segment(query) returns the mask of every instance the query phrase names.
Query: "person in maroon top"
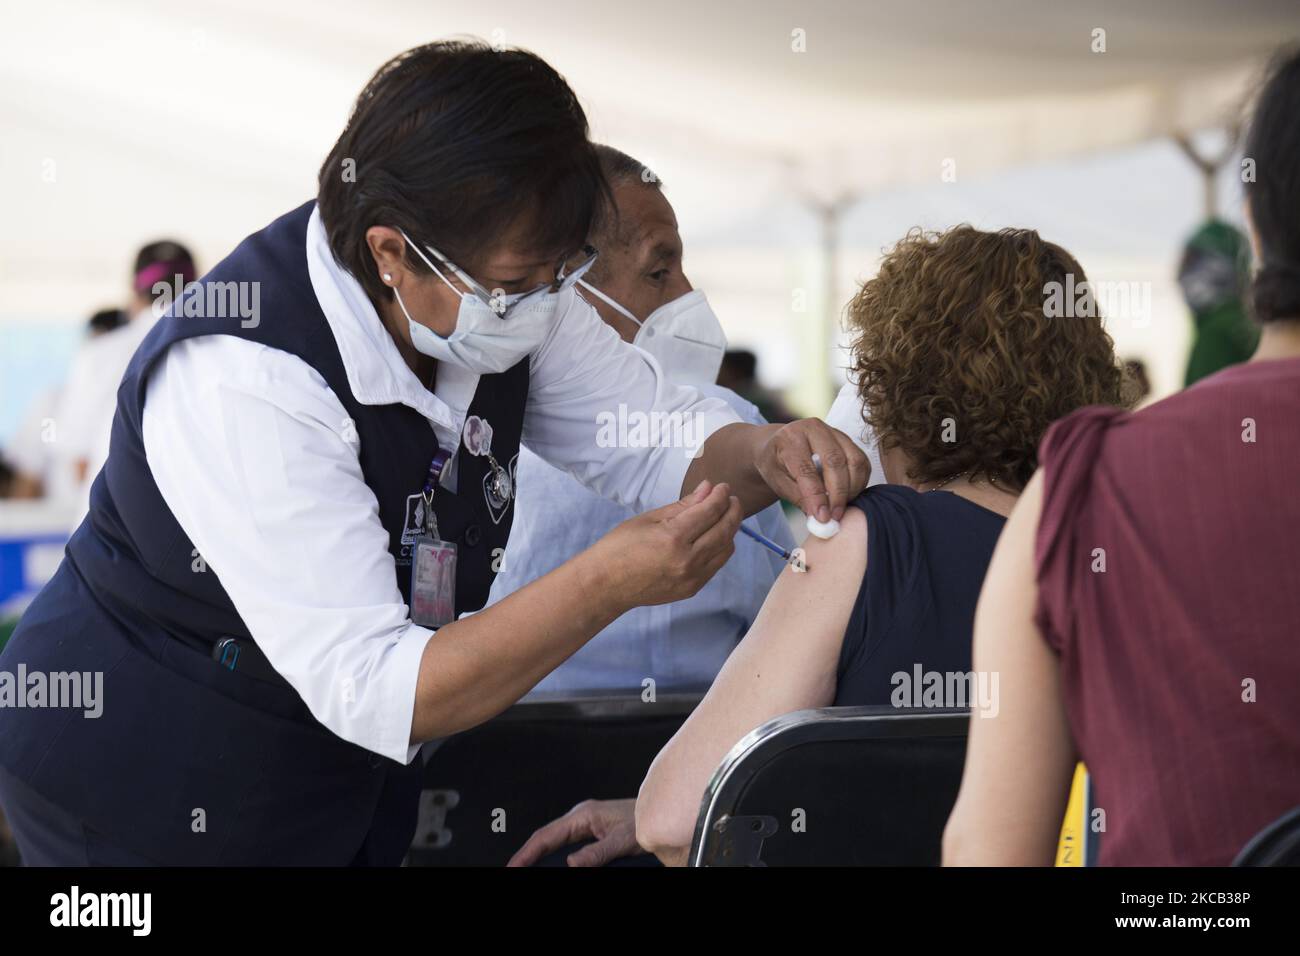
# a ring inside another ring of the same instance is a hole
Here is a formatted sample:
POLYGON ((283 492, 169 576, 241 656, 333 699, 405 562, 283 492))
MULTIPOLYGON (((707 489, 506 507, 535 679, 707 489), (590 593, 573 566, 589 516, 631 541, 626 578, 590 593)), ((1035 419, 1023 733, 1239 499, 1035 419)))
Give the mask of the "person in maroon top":
POLYGON ((1251 294, 1262 337, 1253 358, 1137 413, 1089 407, 1058 421, 1043 438, 1038 469, 1008 521, 992 559, 975 615, 975 669, 999 674, 998 716, 972 720, 964 779, 943 839, 945 864, 1051 865, 1076 760, 1088 764, 1096 807, 1105 812, 1099 862, 1114 865, 1227 865, 1257 832, 1300 804, 1300 497, 1295 492, 1300 474, 1300 53, 1278 60, 1257 104, 1244 155, 1254 161, 1256 180, 1247 185, 1247 207, 1259 266, 1251 294))

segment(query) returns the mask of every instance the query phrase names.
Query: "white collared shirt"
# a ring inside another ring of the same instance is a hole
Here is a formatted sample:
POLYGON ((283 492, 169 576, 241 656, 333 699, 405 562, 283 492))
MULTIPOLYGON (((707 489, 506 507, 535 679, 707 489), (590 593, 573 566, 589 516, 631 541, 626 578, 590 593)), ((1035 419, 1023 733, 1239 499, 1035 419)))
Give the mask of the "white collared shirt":
MULTIPOLYGON (((358 437, 342 404, 317 371, 296 356, 236 336, 214 335, 183 340, 170 348, 148 379, 142 433, 148 465, 165 502, 221 583, 262 651, 324 725, 343 738, 395 760, 410 762, 419 747, 409 745, 420 660, 432 631, 413 624, 396 583, 395 565, 373 493, 361 474, 358 437)), ((534 452, 603 495, 642 511, 677 500, 690 460, 688 448, 606 446, 598 440, 600 416, 625 408, 693 417, 698 442, 738 418, 726 403, 668 383, 654 361, 622 340, 572 291, 562 294, 553 328, 532 359, 522 437, 534 452)), ((434 393, 427 390, 407 366, 358 282, 333 259, 318 212, 313 212, 307 231, 307 257, 312 288, 334 334, 354 397, 365 405, 404 403, 427 418, 441 446, 461 454, 461 431, 479 376, 446 363, 440 365, 434 393)), ((451 485, 456 468, 447 467, 443 485, 451 485)))
MULTIPOLYGON (((693 597, 672 603, 633 608, 618 618, 539 683, 531 693, 541 695, 599 690, 641 692, 648 677, 661 692, 693 690, 708 686, 754 620, 785 561, 752 540, 738 537, 732 557, 693 597)), ((525 449, 520 453, 518 470, 519 486, 514 522, 500 572, 494 581, 488 601, 490 605, 561 565, 635 513, 629 508, 601 498, 525 449)), ((773 504, 745 522, 788 550, 796 545, 780 504, 773 504)), ((699 385, 700 393, 722 399, 750 424, 766 424, 756 407, 726 388, 699 385)))

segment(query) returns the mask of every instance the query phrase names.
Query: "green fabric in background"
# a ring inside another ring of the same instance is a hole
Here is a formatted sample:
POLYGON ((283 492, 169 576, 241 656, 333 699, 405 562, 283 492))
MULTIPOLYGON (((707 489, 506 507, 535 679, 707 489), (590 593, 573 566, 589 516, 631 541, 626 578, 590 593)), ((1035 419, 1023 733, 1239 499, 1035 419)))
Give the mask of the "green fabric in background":
POLYGON ((15 629, 19 621, 19 617, 0 618, 0 651, 3 651, 4 648, 15 629))
POLYGON ((1250 269, 1250 249, 1247 237, 1232 225, 1211 219, 1197 228, 1185 245, 1178 278, 1194 322, 1193 341, 1184 380, 1186 386, 1231 365, 1246 361, 1253 353, 1258 342, 1259 328, 1248 316, 1245 301, 1250 269))
POLYGON ((1185 377, 1185 386, 1234 364, 1246 361, 1254 352, 1258 342, 1259 329, 1246 315, 1241 303, 1228 303, 1195 317, 1196 327, 1185 377))

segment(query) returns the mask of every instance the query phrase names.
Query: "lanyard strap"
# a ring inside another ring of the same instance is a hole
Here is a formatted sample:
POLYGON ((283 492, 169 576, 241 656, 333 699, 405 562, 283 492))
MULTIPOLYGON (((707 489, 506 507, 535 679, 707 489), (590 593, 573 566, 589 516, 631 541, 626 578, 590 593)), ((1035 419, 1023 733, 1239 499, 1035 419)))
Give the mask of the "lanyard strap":
POLYGON ((433 507, 433 499, 434 493, 443 472, 450 458, 450 453, 438 446, 431 460, 422 493, 424 501, 424 517, 425 533, 435 538, 439 536, 436 518, 433 507))
POLYGON ((431 460, 423 490, 426 499, 431 497, 439 482, 450 457, 450 453, 438 446, 431 460))

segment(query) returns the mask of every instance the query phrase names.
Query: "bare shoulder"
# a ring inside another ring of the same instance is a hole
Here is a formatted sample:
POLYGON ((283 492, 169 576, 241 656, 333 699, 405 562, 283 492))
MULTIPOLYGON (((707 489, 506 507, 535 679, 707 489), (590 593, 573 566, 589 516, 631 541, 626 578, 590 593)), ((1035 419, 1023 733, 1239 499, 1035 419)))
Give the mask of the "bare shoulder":
POLYGON ((785 572, 779 581, 786 580, 793 586, 802 589, 817 590, 834 586, 840 580, 852 580, 856 588, 866 567, 868 523, 865 513, 861 509, 851 506, 846 508, 838 533, 828 539, 822 539, 809 535, 800 547, 806 569, 803 573, 793 571, 785 572))

